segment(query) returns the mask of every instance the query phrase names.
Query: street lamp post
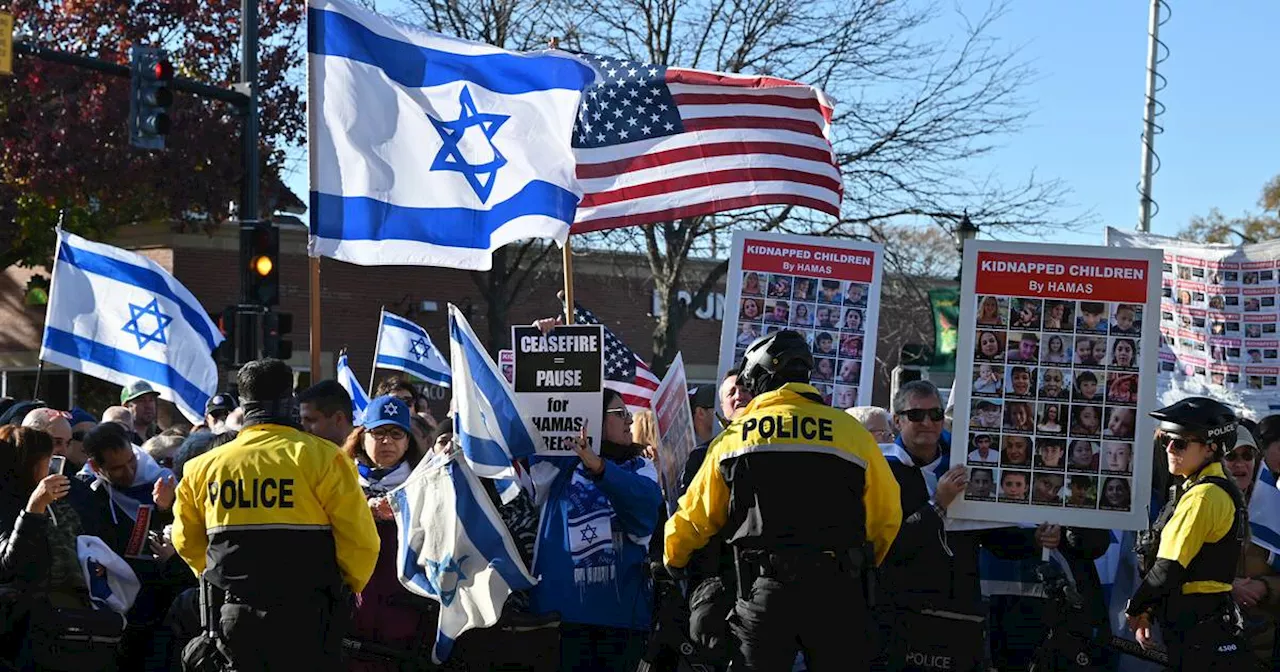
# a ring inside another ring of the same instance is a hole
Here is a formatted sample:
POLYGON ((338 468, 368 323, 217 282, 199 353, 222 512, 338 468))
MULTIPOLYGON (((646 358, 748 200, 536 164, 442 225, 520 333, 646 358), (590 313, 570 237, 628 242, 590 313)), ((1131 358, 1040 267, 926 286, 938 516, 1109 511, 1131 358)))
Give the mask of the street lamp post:
POLYGON ((964 256, 964 249, 967 242, 973 240, 978 236, 980 229, 977 225, 973 224, 966 211, 965 211, 958 225, 953 231, 953 236, 956 248, 960 259, 956 280, 961 281, 964 256))

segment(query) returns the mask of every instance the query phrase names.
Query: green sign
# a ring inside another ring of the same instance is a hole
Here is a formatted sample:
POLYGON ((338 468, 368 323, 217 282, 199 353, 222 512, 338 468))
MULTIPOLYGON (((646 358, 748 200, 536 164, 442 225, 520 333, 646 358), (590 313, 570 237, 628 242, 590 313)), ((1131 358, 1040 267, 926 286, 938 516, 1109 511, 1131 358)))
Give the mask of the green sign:
POLYGON ((950 288, 938 288, 928 292, 935 330, 934 356, 930 368, 939 371, 954 371, 955 361, 958 333, 960 295, 958 289, 950 288))

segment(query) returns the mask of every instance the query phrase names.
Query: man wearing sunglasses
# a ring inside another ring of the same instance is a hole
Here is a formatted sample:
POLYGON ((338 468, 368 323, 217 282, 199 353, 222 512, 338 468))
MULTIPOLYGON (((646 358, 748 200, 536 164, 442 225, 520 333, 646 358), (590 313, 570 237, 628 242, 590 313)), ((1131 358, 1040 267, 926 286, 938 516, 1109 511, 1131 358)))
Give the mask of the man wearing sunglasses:
POLYGON ((1210 398, 1191 397, 1151 413, 1160 423, 1154 442, 1167 453, 1169 473, 1183 479, 1171 489, 1170 497, 1150 531, 1140 534, 1138 551, 1145 577, 1126 608, 1128 624, 1144 648, 1151 643, 1151 623, 1160 622, 1172 669, 1191 671, 1225 670, 1242 665, 1246 648, 1241 614, 1231 595, 1236 566, 1248 529, 1247 511, 1238 485, 1224 474, 1222 457, 1234 448, 1238 437, 1238 421, 1232 409, 1210 398))
POLYGON ((801 649, 811 669, 867 669, 869 650, 868 576, 885 557, 901 523, 897 486, 874 438, 852 417, 823 403, 820 393, 809 382, 813 359, 807 340, 798 332, 784 329, 759 339, 745 351, 738 380, 753 397, 744 410, 709 446, 704 467, 697 472, 677 511, 666 523, 664 561, 674 575, 683 576, 693 554, 723 529, 734 552, 738 596, 729 624, 735 643, 730 670, 789 670, 801 649))

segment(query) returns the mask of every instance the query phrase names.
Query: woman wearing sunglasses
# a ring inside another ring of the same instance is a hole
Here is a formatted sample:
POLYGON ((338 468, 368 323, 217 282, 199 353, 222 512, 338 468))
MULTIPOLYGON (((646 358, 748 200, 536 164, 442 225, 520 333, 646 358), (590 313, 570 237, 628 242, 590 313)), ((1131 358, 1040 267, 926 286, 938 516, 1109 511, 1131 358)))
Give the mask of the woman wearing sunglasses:
POLYGON ((1234 669, 1247 665, 1240 612, 1232 598, 1233 582, 1248 524, 1246 505, 1237 483, 1227 477, 1222 464, 1223 457, 1234 450, 1238 437, 1238 420, 1230 407, 1209 398, 1191 397, 1151 413, 1159 423, 1155 443, 1166 450, 1169 474, 1181 478, 1148 534, 1144 532, 1138 551, 1146 575, 1126 608, 1128 624, 1143 647, 1151 645, 1151 622, 1159 622, 1172 669, 1190 672, 1234 669))
MULTIPOLYGON (((1268 666, 1274 665, 1276 640, 1277 610, 1280 606, 1280 573, 1269 563, 1271 551, 1255 543, 1247 543, 1241 550, 1232 589, 1232 597, 1242 609, 1248 633, 1253 633, 1249 640, 1249 648, 1258 661, 1268 666)), ((1242 426, 1234 449, 1226 454, 1224 461, 1226 470, 1249 502, 1254 495, 1255 487, 1268 487, 1266 483, 1257 486, 1262 454, 1257 444, 1267 445, 1280 440, 1280 416, 1268 416, 1258 427, 1259 442, 1242 426)))

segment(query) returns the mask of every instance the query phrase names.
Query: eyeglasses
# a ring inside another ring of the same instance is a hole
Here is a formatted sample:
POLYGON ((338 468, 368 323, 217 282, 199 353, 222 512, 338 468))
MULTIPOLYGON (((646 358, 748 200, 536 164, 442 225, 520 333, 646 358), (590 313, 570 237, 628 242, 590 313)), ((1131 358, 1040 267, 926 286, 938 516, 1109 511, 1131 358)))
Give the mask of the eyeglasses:
POLYGON ((1233 451, 1227 454, 1224 458, 1225 461, 1232 462, 1242 461, 1251 462, 1256 458, 1256 451, 1247 448, 1242 450, 1233 451))
POLYGON ((1159 432, 1156 437, 1159 445, 1169 448, 1176 452, 1180 453, 1186 450, 1191 444, 1204 443, 1198 439, 1192 438, 1189 439, 1165 432, 1159 432))
POLYGON ((611 408, 604 411, 607 414, 614 414, 620 416, 622 419, 627 420, 632 418, 632 415, 628 409, 624 408, 611 408))
POLYGON ((379 429, 370 431, 370 435, 377 441, 398 441, 403 440, 408 437, 403 430, 397 428, 385 429, 379 429))
POLYGON ((941 422, 945 417, 945 412, 940 408, 934 408, 926 409, 911 409, 898 412, 898 416, 904 416, 910 421, 916 423, 922 422, 927 418, 934 422, 941 422))

